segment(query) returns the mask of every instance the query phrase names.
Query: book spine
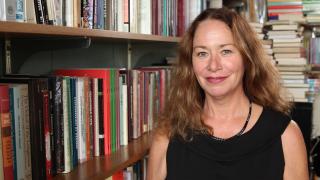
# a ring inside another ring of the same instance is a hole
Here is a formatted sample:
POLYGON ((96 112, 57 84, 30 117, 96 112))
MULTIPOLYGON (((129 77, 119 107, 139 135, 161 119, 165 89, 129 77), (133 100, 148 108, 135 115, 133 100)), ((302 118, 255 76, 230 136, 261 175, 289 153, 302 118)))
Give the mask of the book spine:
POLYGON ((104 155, 105 154, 104 145, 104 137, 105 139, 104 130, 104 110, 105 112, 103 100, 105 95, 103 93, 103 79, 98 79, 98 107, 99 111, 98 115, 99 127, 99 143, 100 155, 104 155))
POLYGON ((51 155, 50 131, 50 127, 49 107, 49 92, 47 91, 42 91, 42 99, 43 103, 42 105, 43 111, 44 131, 45 148, 45 152, 46 162, 45 160, 46 177, 47 179, 51 179, 52 177, 51 168, 52 170, 51 155))
POLYGON ((5 1, 4 6, 5 4, 5 20, 8 21, 16 21, 16 1, 8 0, 3 0, 5 1))
POLYGON ((78 127, 77 122, 78 115, 77 117, 77 103, 76 90, 77 78, 71 78, 70 86, 71 90, 71 115, 72 113, 71 120, 71 126, 72 134, 71 132, 72 142, 72 154, 73 152, 72 158, 73 164, 75 167, 78 163, 78 155, 77 140, 78 136, 77 131, 78 127))
POLYGON ((70 114, 68 110, 69 103, 68 92, 68 87, 69 83, 66 81, 69 81, 69 77, 64 77, 63 80, 63 88, 62 92, 63 100, 63 137, 64 157, 64 162, 65 168, 63 173, 67 173, 71 171, 71 166, 70 157, 71 159, 70 152, 70 143, 69 128, 70 124, 69 123, 69 118, 70 114))
POLYGON ((11 121, 11 131, 12 145, 12 149, 13 169, 14 178, 17 179, 17 158, 16 141, 15 122, 18 117, 17 114, 14 114, 19 110, 15 109, 15 104, 17 109, 17 106, 18 98, 17 93, 15 96, 15 92, 14 92, 16 88, 15 87, 11 87, 9 88, 10 106, 10 114, 12 118, 11 121))
POLYGON ((92 99, 92 106, 93 118, 94 136, 94 156, 98 156, 100 155, 99 140, 99 117, 98 100, 98 79, 94 77, 92 85, 93 94, 92 99))
POLYGON ((45 24, 44 15, 43 9, 42 2, 41 0, 34 0, 35 6, 34 6, 35 8, 36 20, 38 24, 45 24))
POLYGON ((25 18, 25 10, 24 5, 25 7, 24 0, 16 0, 16 21, 19 22, 24 22, 25 18))
POLYGON ((2 148, 3 164, 4 180, 10 180, 14 179, 13 168, 13 149, 12 145, 11 128, 10 104, 9 89, 7 85, 1 85, 0 88, 0 103, 1 123, 1 132, 2 148))

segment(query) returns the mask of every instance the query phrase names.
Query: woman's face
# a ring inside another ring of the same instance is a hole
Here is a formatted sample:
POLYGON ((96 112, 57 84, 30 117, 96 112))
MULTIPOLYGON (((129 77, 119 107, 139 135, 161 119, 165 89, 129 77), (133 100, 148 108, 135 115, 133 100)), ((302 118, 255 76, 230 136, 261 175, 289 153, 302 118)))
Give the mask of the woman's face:
POLYGON ((199 83, 207 96, 209 95, 216 98, 219 98, 236 93, 243 92, 242 81, 244 73, 244 66, 241 54, 237 48, 236 48, 230 28, 223 22, 218 20, 205 20, 198 25, 193 41, 193 53, 192 57, 193 69, 199 83))

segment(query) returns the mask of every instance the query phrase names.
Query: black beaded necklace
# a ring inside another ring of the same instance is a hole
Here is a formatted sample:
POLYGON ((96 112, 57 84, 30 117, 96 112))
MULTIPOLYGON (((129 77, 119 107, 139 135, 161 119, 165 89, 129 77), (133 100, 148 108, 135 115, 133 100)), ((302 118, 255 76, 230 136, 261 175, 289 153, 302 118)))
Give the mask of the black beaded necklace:
POLYGON ((242 135, 245 130, 247 126, 251 116, 252 107, 252 103, 253 102, 249 101, 249 110, 247 118, 244 125, 240 131, 235 135, 229 138, 223 139, 225 138, 221 138, 211 135, 210 137, 215 140, 220 141, 225 141, 234 137, 238 137, 242 135))

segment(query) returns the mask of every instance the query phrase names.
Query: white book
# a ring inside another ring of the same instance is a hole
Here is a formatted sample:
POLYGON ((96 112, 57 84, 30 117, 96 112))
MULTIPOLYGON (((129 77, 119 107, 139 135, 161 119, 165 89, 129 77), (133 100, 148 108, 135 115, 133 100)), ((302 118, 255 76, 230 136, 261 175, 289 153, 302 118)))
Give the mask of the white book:
POLYGON ((283 86, 289 88, 309 88, 309 84, 303 83, 283 83, 283 86))
POLYGON ((274 53, 274 57, 277 59, 278 58, 300 58, 301 56, 301 54, 299 53, 274 53))
POLYGON ((74 26, 73 21, 73 13, 74 9, 73 11, 74 6, 73 4, 73 0, 65 0, 66 5, 65 6, 65 14, 66 26, 71 27, 73 27, 74 26))
POLYGON ((16 1, 14 0, 1 0, 0 3, 0 20, 3 21, 16 21, 16 1))
POLYGON ((299 79, 304 80, 305 79, 305 75, 281 75, 281 78, 284 79, 299 79))
POLYGON ((222 8, 223 6, 223 0, 209 0, 209 7, 212 8, 222 8))
POLYGON ((297 42, 299 43, 275 43, 274 42, 273 47, 302 47, 303 45, 304 44, 297 42))
POLYGON ((37 23, 36 20, 35 12, 34 1, 26 0, 25 9, 25 21, 28 23, 32 23, 36 24, 37 23))
POLYGON ((285 30, 279 31, 281 30, 276 30, 272 31, 273 30, 267 32, 268 35, 282 35, 295 34, 296 36, 297 32, 294 30, 285 30))
POLYGON ((276 58, 277 64, 282 65, 306 65, 307 63, 307 62, 306 58, 276 58))
POLYGON ((273 50, 274 53, 300 53, 301 50, 300 47, 274 47, 273 50))
POLYGON ((276 66, 279 71, 299 71, 297 72, 302 71, 306 71, 306 69, 307 69, 305 65, 296 65, 284 66, 280 66, 278 65, 276 66))
POLYGON ((296 75, 304 74, 304 72, 299 72, 291 71, 287 71, 281 72, 280 70, 280 74, 283 75, 293 75, 291 74, 296 75))
POLYGON ((305 18, 304 18, 303 14, 284 14, 280 13, 279 15, 278 13, 278 20, 286 20, 298 22, 305 22, 305 18))
POLYGON ((55 11, 55 7, 53 6, 55 6, 53 1, 55 0, 47 0, 47 4, 48 18, 50 22, 54 25, 56 25, 56 19, 55 21, 56 16, 55 11))
POLYGON ((124 16, 123 18, 124 10, 124 4, 123 0, 118 0, 114 1, 114 2, 117 9, 117 13, 115 14, 116 30, 117 31, 122 31, 120 32, 124 31, 124 16))
POLYGON ((25 177, 25 171, 24 164, 25 166, 24 147, 24 141, 23 143, 24 138, 21 136, 25 133, 23 133, 22 120, 22 110, 21 85, 13 84, 15 85, 10 85, 10 101, 13 100, 13 105, 14 109, 12 109, 13 113, 12 119, 14 126, 13 128, 12 126, 12 131, 14 135, 13 140, 13 148, 16 148, 13 150, 14 156, 13 160, 14 159, 15 163, 14 163, 13 167, 16 171, 17 179, 24 179, 25 177))
POLYGON ((295 43, 300 42, 301 42, 302 39, 299 37, 295 38, 287 39, 273 39, 273 42, 276 43, 292 43, 297 42, 295 43))
POLYGON ((20 93, 21 95, 21 110, 22 114, 21 118, 22 126, 24 149, 24 167, 25 179, 27 180, 31 180, 32 178, 32 173, 31 154, 31 148, 30 129, 29 110, 29 102, 28 89, 28 85, 21 85, 20 93))
POLYGON ((149 104, 148 121, 148 127, 149 125, 148 129, 151 130, 153 129, 154 125, 154 116, 153 118, 154 112, 153 113, 154 107, 154 100, 153 100, 155 88, 155 73, 151 73, 149 79, 150 77, 149 90, 149 104))
POLYGON ((121 74, 120 74, 119 78, 119 82, 120 100, 120 145, 127 145, 128 143, 128 119, 127 94, 127 80, 125 75, 121 74))
POLYGON ((63 5, 62 0, 54 0, 55 16, 56 21, 56 25, 62 26, 63 24, 63 18, 62 20, 63 16, 62 14, 63 12, 63 5))
POLYGON ((300 80, 292 79, 282 79, 282 83, 285 84, 304 84, 305 82, 305 80, 301 80, 300 78, 300 80))
POLYGON ((78 135, 77 139, 78 145, 78 158, 80 163, 86 161, 86 134, 85 115, 85 110, 84 105, 85 107, 84 98, 84 78, 82 77, 78 77, 78 79, 76 83, 76 92, 77 102, 76 100, 77 106, 77 129, 78 135))
MULTIPOLYGON (((151 20, 152 18, 151 1, 149 0, 140 0, 139 5, 139 16, 138 20, 139 28, 138 32, 142 34, 151 34, 152 28, 152 24, 151 20)), ((167 23, 169 23, 168 21, 167 23)))
POLYGON ((68 89, 67 80, 68 82, 70 77, 64 77, 62 81, 62 85, 63 107, 63 134, 64 158, 64 169, 63 173, 69 173, 71 170, 71 157, 70 148, 71 143, 70 142, 70 138, 69 133, 70 135, 69 126, 70 126, 69 122, 69 118, 70 114, 68 112, 68 107, 70 104, 70 102, 68 100, 68 89), (66 79, 68 78, 68 80, 66 79))
POLYGON ((272 34, 267 36, 269 37, 267 38, 272 39, 292 39, 297 38, 297 34, 272 34))
MULTIPOLYGON (((129 9, 130 7, 129 14, 130 12, 129 19, 130 17, 130 22, 129 26, 130 32, 134 33, 138 33, 138 26, 137 22, 138 12, 138 2, 137 0, 135 1, 129 1, 129 9)), ((159 7, 161 7, 160 5, 159 7)))
POLYGON ((308 98, 301 98, 293 97, 293 101, 296 102, 309 102, 308 98))
POLYGON ((138 138, 138 123, 139 119, 138 116, 139 112, 138 103, 138 70, 132 70, 132 83, 133 93, 132 97, 133 107, 133 119, 132 123, 133 129, 132 128, 133 134, 133 138, 138 138))
POLYGON ((272 25, 272 30, 297 30, 298 29, 298 25, 296 24, 289 24, 287 25, 272 25))
POLYGON ((24 22, 25 20, 25 1, 23 0, 16 0, 16 21, 19 22, 24 22))

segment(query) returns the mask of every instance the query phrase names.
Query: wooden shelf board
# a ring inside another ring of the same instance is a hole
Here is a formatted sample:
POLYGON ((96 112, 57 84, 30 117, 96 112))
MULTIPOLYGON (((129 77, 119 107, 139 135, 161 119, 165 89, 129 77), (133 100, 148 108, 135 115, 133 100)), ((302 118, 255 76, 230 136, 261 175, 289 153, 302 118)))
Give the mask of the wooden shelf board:
POLYGON ((41 35, 50 36, 77 36, 97 38, 101 38, 121 40, 130 41, 145 41, 168 42, 175 42, 175 43, 180 41, 180 37, 168 37, 156 35, 152 35, 133 33, 123 32, 119 32, 107 30, 95 29, 77 28, 61 26, 57 26, 38 24, 24 23, 12 22, 0 21, 0 33, 9 36, 16 36, 20 35, 25 36, 37 36, 41 35))
POLYGON ((149 149, 151 145, 152 133, 146 133, 141 137, 137 139, 130 142, 128 146, 122 146, 119 150, 115 152, 110 155, 98 157, 95 157, 85 162, 80 164, 74 169, 69 173, 56 175, 53 179, 56 180, 66 180, 89 179, 105 179, 113 174, 118 171, 123 169, 139 160, 148 153, 149 149))

